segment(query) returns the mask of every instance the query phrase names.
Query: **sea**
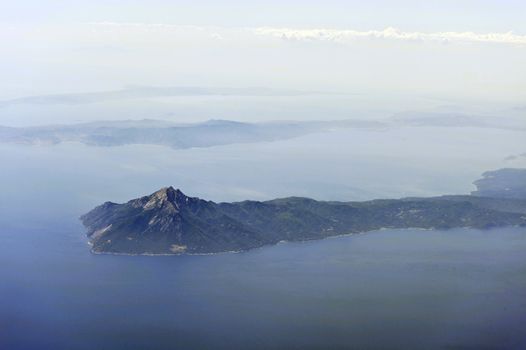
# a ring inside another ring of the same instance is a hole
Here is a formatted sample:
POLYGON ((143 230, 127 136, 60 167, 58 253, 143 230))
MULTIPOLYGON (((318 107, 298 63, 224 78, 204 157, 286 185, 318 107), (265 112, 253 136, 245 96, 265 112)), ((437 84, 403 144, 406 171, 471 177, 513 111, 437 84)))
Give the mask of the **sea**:
POLYGON ((338 130, 274 142, 183 150, 147 145, 100 147, 71 143, 49 146, 0 144, 0 349, 483 349, 526 349, 526 228, 512 227, 483 230, 465 228, 448 230, 389 229, 307 242, 286 242, 245 252, 198 256, 125 256, 92 254, 78 217, 104 201, 124 202, 171 184, 186 194, 216 201, 259 200, 298 195, 324 200, 360 200, 421 195, 466 194, 474 189, 472 182, 484 171, 506 166, 505 155, 514 153, 525 143, 518 132, 488 129, 412 128, 388 130, 338 130), (482 140, 501 140, 490 145, 482 140))

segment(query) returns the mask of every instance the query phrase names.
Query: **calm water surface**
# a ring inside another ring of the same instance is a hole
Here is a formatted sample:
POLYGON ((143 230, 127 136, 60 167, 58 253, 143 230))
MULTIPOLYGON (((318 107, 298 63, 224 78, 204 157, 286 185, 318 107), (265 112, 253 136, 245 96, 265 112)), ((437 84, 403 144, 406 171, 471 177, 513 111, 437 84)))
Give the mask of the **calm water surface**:
MULTIPOLYGON (((188 194, 215 200, 263 199, 296 194, 321 199, 351 199, 470 192, 472 182, 484 170, 501 167, 503 158, 525 141, 509 131, 506 143, 466 142, 465 131, 447 134, 450 141, 429 137, 426 142, 440 149, 455 140, 455 158, 430 159, 416 147, 422 137, 401 129, 372 135, 359 132, 317 135, 281 142, 178 151, 154 146, 130 146, 105 149, 72 144, 49 147, 0 145, 0 349, 393 349, 526 349, 526 228, 509 228, 486 231, 462 229, 447 231, 389 230, 303 243, 289 243, 238 254, 160 257, 91 255, 78 216, 106 200, 124 201, 169 185, 182 188, 188 194), (371 143, 365 155, 361 143, 371 143), (391 150, 391 143, 404 148, 391 150), (411 144, 397 143, 401 137, 411 144)), ((487 130, 477 130, 478 140, 492 140, 487 130)))
POLYGON ((471 348, 520 349, 526 347, 526 228, 510 228, 487 231, 463 229, 446 231, 390 230, 302 243, 287 243, 243 253, 206 256, 167 256, 163 257, 91 255, 76 223, 72 222, 60 229, 4 233, 0 247, 0 347, 7 349, 112 349, 169 348, 188 349, 307 348, 430 348, 442 349, 471 348))

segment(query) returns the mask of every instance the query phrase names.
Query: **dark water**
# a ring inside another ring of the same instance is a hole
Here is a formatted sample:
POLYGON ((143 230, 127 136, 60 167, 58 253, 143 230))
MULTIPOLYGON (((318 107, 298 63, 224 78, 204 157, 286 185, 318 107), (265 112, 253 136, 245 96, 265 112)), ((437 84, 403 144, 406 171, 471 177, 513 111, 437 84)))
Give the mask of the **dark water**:
POLYGON ((336 349, 340 348, 521 349, 526 348, 526 228, 510 228, 485 231, 462 229, 448 231, 390 230, 302 243, 287 243, 243 253, 206 256, 167 256, 163 257, 91 255, 77 223, 69 220, 59 229, 44 228, 8 230, 2 233, 0 249, 0 349, 129 349, 158 348, 193 349, 336 349))
MULTIPOLYGON (((364 160, 352 151, 363 149, 343 142, 343 136, 337 142, 296 140, 278 143, 242 145, 182 151, 135 146, 106 149, 76 145, 45 147, 0 145, 0 349, 386 349, 526 349, 526 228, 509 228, 486 231, 461 229, 442 232, 411 230, 385 231, 313 242, 284 244, 239 254, 163 257, 91 255, 77 217, 106 200, 122 202, 172 184, 190 194, 213 200, 261 199, 296 194, 322 199, 352 199, 434 193, 462 193, 471 190, 470 184, 483 170, 492 169, 513 148, 511 143, 482 152, 477 143, 450 153, 456 156, 448 166, 422 161, 406 151, 404 161, 383 162, 384 156, 364 160), (366 192, 345 190, 348 184, 366 192), (470 170, 456 164, 474 164, 470 170)), ((367 148, 382 156, 390 145, 386 140, 398 141, 397 135, 379 140, 384 149, 367 148)), ((440 138, 440 148, 445 144, 441 133, 440 138)))

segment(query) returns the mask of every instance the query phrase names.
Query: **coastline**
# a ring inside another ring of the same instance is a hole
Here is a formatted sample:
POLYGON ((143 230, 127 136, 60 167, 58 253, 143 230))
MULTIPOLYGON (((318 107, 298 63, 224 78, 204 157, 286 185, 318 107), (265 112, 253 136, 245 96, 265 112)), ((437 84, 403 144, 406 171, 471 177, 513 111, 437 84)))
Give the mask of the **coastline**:
MULTIPOLYGON (((355 235, 362 235, 389 230, 404 230, 427 231, 445 231, 453 229, 474 229, 470 226, 465 226, 463 227, 458 227, 447 229, 413 227, 401 228, 394 228, 384 227, 373 230, 341 234, 318 238, 299 240, 282 240, 273 244, 266 244, 258 247, 240 250, 225 251, 221 252, 201 253, 134 253, 112 252, 97 252, 90 248, 90 253, 97 255, 106 255, 129 256, 148 256, 152 257, 159 256, 207 256, 227 254, 235 254, 247 252, 283 244, 294 243, 302 243, 347 237, 355 235)), ((505 227, 522 227, 519 225, 506 225, 505 227)), ((91 246, 91 241, 87 244, 91 246)))

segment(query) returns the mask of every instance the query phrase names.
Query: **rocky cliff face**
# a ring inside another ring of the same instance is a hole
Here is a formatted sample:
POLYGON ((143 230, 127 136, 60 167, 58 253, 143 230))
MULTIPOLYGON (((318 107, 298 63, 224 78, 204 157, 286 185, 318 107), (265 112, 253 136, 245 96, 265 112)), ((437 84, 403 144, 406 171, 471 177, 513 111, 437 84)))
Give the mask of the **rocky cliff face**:
POLYGON ((406 228, 410 227, 446 229, 456 227, 468 227, 485 228, 509 225, 526 225, 526 202, 520 200, 504 198, 488 198, 469 196, 453 196, 430 198, 417 198, 394 200, 377 200, 365 202, 321 202, 306 198, 287 198, 263 202, 249 201, 234 203, 217 203, 187 196, 177 189, 168 186, 152 194, 121 204, 106 202, 81 217, 94 252, 145 254, 209 253, 245 250, 286 240, 291 241, 318 239, 330 236, 379 229, 383 227, 396 228, 406 228))

